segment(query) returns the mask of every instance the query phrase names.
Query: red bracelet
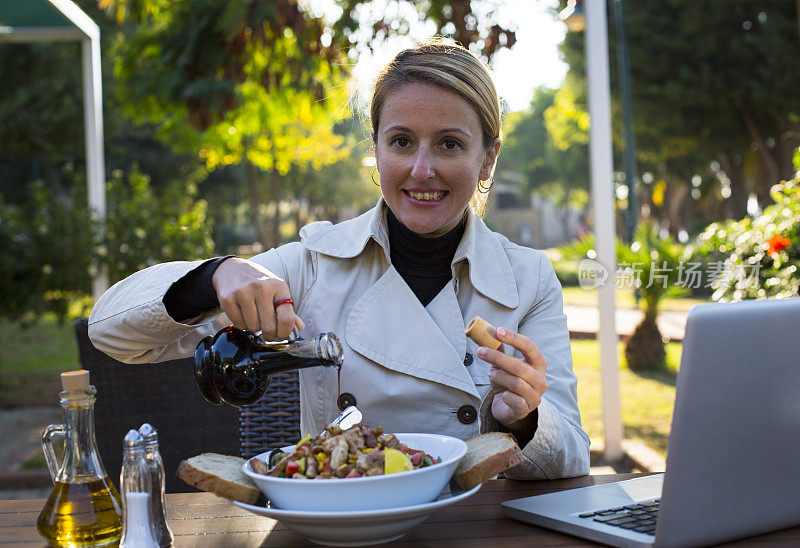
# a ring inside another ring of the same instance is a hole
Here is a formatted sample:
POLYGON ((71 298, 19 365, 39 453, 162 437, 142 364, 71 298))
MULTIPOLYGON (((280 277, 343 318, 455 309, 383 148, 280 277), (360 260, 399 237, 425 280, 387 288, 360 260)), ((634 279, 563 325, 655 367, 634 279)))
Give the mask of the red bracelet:
POLYGON ((294 301, 290 298, 282 298, 284 299, 279 299, 273 302, 275 310, 276 309, 280 306, 286 304, 290 304, 294 307, 294 301))

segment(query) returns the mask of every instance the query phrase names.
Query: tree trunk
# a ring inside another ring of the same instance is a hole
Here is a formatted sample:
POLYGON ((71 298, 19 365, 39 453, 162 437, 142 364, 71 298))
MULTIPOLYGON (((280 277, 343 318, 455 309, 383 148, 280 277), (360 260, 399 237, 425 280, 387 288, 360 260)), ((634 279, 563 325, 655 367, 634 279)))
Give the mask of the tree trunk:
POLYGON ((761 180, 757 180, 757 183, 755 191, 759 204, 763 208, 770 204, 769 190, 772 186, 780 181, 780 176, 777 162, 770 152, 765 140, 748 109, 743 106, 742 111, 743 121, 750 137, 756 145, 761 169, 763 170, 764 176, 761 180))
POLYGON ((257 170, 254 164, 248 160, 245 160, 246 171, 249 182, 249 200, 251 221, 255 234, 257 240, 267 249, 270 247, 271 241, 261 220, 260 210, 263 200, 261 190, 261 179, 257 170))
POLYGON ((274 204, 274 211, 270 236, 273 248, 281 245, 280 227, 281 219, 280 204, 282 196, 281 195, 281 185, 280 176, 276 169, 272 169, 270 176, 270 182, 271 192, 274 204))
POLYGON ((666 355, 662 336, 655 320, 650 318, 644 318, 625 343, 625 354, 628 366, 633 371, 656 370, 664 367, 666 355))
POLYGON ((670 192, 669 201, 666 205, 667 218, 670 224, 670 232, 676 235, 680 230, 684 228, 684 222, 682 216, 684 209, 684 202, 689 193, 689 185, 682 181, 675 181, 673 180, 670 185, 670 192))
POLYGON ((787 180, 792 178, 795 172, 795 168, 793 160, 794 154, 800 144, 800 123, 790 121, 776 112, 772 112, 772 118, 776 124, 778 136, 776 150, 779 175, 782 180, 787 180))
POLYGON ((302 202, 298 201, 297 200, 294 212, 295 233, 299 233, 299 232, 303 225, 302 217, 302 213, 301 211, 303 206, 302 202))
POLYGON ((728 218, 741 219, 747 215, 747 202, 749 197, 744 176, 743 162, 729 149, 725 148, 719 159, 723 168, 730 181, 731 196, 725 201, 725 214, 728 218))
POLYGON ((571 191, 568 187, 565 191, 565 195, 563 199, 562 210, 562 226, 564 241, 568 241, 572 239, 572 236, 569 232, 569 227, 570 199, 571 191))

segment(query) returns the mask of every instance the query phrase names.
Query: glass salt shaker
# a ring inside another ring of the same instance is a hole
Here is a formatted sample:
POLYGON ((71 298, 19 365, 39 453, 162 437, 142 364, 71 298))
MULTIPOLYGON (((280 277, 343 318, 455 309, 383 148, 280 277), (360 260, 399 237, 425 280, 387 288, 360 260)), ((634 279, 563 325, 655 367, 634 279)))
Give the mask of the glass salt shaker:
POLYGON ((137 430, 130 430, 124 439, 123 448, 123 461, 120 482, 122 494, 124 514, 123 527, 120 548, 159 548, 150 515, 149 502, 152 495, 151 490, 151 482, 149 469, 145 456, 145 442, 143 437, 137 430))
POLYGON ((165 507, 165 473, 163 461, 159 451, 158 436, 156 429, 150 423, 145 423, 138 429, 144 440, 145 457, 149 470, 151 483, 149 504, 150 508, 150 515, 157 543, 161 548, 172 547, 174 538, 167 521, 165 507))

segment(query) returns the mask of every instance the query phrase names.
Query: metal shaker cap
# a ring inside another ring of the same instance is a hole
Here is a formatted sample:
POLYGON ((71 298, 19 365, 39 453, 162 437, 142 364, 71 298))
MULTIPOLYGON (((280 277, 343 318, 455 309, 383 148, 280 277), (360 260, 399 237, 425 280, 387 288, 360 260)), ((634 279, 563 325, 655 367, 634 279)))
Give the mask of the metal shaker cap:
POLYGON ((128 450, 142 449, 144 446, 144 439, 142 435, 135 429, 131 429, 124 437, 123 445, 123 449, 128 450))
POLYGON ((138 430, 147 445, 159 442, 158 441, 158 435, 156 430, 153 426, 148 423, 143 423, 138 430))

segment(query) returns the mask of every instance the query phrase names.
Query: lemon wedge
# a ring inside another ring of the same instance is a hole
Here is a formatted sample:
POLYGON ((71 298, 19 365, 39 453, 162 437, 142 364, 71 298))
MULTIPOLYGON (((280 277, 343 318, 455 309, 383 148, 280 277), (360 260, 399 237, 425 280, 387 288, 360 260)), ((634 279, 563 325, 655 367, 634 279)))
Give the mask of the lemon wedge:
POLYGON ((394 449, 385 449, 385 469, 384 473, 387 474, 413 470, 413 466, 410 457, 400 450, 394 449))

